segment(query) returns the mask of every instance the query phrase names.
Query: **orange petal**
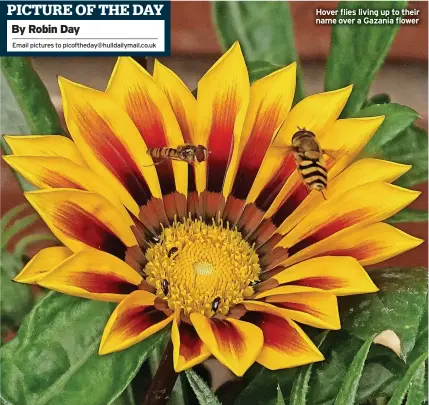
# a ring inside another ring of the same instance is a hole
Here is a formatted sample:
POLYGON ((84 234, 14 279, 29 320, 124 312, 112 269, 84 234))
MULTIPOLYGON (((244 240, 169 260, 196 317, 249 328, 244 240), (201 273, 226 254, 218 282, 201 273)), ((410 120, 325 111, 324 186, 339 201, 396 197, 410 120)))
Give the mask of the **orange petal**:
MULTIPOLYGON (((267 150, 278 129, 285 119, 290 109, 294 95, 296 78, 296 63, 292 64, 269 75, 259 80, 252 84, 250 94, 250 101, 249 106, 244 124, 243 133, 241 138, 238 159, 237 172, 234 181, 232 192, 233 197, 241 200, 245 200, 261 165, 267 150)), ((232 211, 231 215, 234 216, 232 211)))
POLYGON ((135 290, 142 280, 142 276, 124 262, 112 255, 93 249, 88 249, 72 256, 63 262, 38 282, 41 286, 70 295, 104 301, 119 302, 131 292, 135 290))
POLYGON ((347 228, 302 250, 289 258, 282 264, 286 267, 313 257, 322 256, 350 256, 355 258, 364 266, 381 262, 420 245, 423 241, 397 229, 390 225, 383 223, 377 223, 355 229, 356 228, 347 228))
POLYGON ((259 302, 252 302, 248 304, 245 301, 245 305, 249 310, 242 319, 252 323, 261 328, 264 336, 264 345, 256 361, 269 369, 274 370, 294 367, 315 362, 324 360, 323 356, 320 352, 298 325, 287 316, 283 310, 272 305, 259 302))
POLYGON ((226 198, 229 193, 232 183, 232 178, 236 168, 241 133, 249 101, 250 89, 248 74, 243 55, 237 41, 211 68, 198 83, 196 138, 198 143, 206 146, 210 152, 207 161, 196 166, 196 181, 198 193, 205 190, 209 192, 222 193, 226 198))
POLYGON ((126 247, 138 245, 129 225, 129 220, 120 213, 110 202, 100 195, 91 192, 68 189, 51 189, 24 193, 27 199, 40 215, 54 234, 69 248, 75 252, 80 251, 89 246, 112 254, 124 259, 126 247))
MULTIPOLYGON (((351 257, 337 256, 339 257, 324 256, 307 260, 287 268, 272 277, 275 280, 280 284, 289 284, 312 287, 329 291, 334 294, 339 296, 369 293, 378 291, 378 289, 374 284, 364 269, 357 260, 351 257)), ((255 296, 259 299, 271 295, 276 295, 278 290, 274 289, 260 293, 255 296)))
POLYGON ((345 193, 333 197, 320 206, 306 217, 289 233, 279 242, 278 246, 287 247, 289 252, 290 256, 311 245, 343 229, 353 226, 361 226, 385 220, 401 210, 417 198, 420 193, 402 188, 389 184, 378 182, 372 182, 352 189, 345 193))
POLYGON ((133 292, 127 297, 119 303, 109 319, 104 330, 100 345, 99 352, 102 355, 122 350, 142 341, 148 337, 162 329, 173 320, 173 315, 168 316, 163 312, 155 308, 154 304, 156 296, 145 291, 140 290, 133 292))
POLYGON ((190 368, 206 360, 211 354, 206 345, 202 342, 193 326, 185 322, 180 322, 180 310, 175 312, 175 316, 173 322, 171 336, 174 348, 173 353, 174 368, 176 372, 180 372, 190 368))
POLYGON ((152 159, 145 152, 147 148, 137 129, 131 120, 107 94, 72 82, 63 78, 59 78, 59 83, 62 96, 66 122, 69 130, 76 144, 90 167, 106 181, 114 190, 127 208, 137 216, 139 211, 138 207, 146 204, 152 196, 160 198, 161 194, 155 168, 152 164, 152 159))
MULTIPOLYGON (((122 106, 131 118, 148 148, 167 147, 176 147, 185 143, 178 123, 166 95, 161 87, 148 72, 130 57, 119 57, 112 74, 106 92, 122 106)), ((160 182, 161 189, 163 194, 169 194, 177 190, 185 196, 187 192, 187 164, 183 162, 167 161, 155 166, 160 182)))
MULTIPOLYGON (((327 199, 330 200, 335 196, 364 184, 376 181, 389 183, 394 181, 409 170, 411 166, 375 159, 361 159, 351 165, 338 176, 331 181, 331 172, 328 173, 329 184, 327 189, 324 193, 327 199)), ((272 217, 274 224, 278 226, 278 233, 285 234, 293 228, 320 205, 326 201, 321 193, 316 191, 309 194, 303 202, 297 201, 291 213, 292 209, 286 210, 287 199, 272 217)), ((293 194, 287 198, 293 198, 293 194)))
POLYGON ((15 155, 31 156, 50 156, 63 157, 72 161, 73 162, 82 166, 87 166, 86 163, 74 142, 65 136, 55 135, 26 135, 24 136, 4 136, 5 139, 15 155))
MULTIPOLYGON (((125 217, 129 217, 128 213, 114 191, 98 176, 87 167, 81 166, 66 158, 51 156, 34 156, 12 155, 3 157, 5 161, 38 188, 46 189, 57 188, 71 188, 79 190, 83 190, 94 191, 107 199, 120 210, 125 217)), ((131 217, 128 222, 132 224, 131 217)))
POLYGON ((180 127, 183 137, 185 143, 191 143, 195 144, 194 123, 196 115, 196 100, 188 88, 178 76, 171 70, 157 60, 155 60, 153 76, 156 81, 161 87, 166 94, 180 127))
MULTIPOLYGON (((335 330, 340 329, 340 322, 338 310, 338 305, 336 296, 330 292, 318 289, 307 287, 290 285, 286 285, 275 289, 277 295, 271 295, 265 298, 265 302, 270 303, 282 309, 285 316, 295 321, 318 328, 329 329, 335 330)), ((249 310, 258 310, 253 307, 261 304, 256 301, 245 301, 244 306, 249 310)))
POLYGON ((48 273, 55 268, 65 260, 72 255, 72 251, 65 247, 50 247, 41 250, 29 261, 23 269, 14 279, 14 281, 22 283, 36 283, 48 273))
POLYGON ((263 344, 263 336, 261 330, 257 327, 247 322, 229 318, 222 320, 215 318, 208 318, 201 314, 193 312, 190 316, 192 323, 201 339, 216 358, 238 376, 242 376, 254 362, 259 354, 263 344))

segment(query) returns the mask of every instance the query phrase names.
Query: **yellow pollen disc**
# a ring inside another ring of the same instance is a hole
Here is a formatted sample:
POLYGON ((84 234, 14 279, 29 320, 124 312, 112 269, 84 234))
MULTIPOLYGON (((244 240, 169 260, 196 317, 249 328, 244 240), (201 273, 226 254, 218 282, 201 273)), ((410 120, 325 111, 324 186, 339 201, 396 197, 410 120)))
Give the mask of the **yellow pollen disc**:
POLYGON ((158 296, 166 300, 172 310, 177 304, 183 309, 186 315, 196 311, 208 316, 216 314, 227 314, 231 307, 243 301, 246 296, 253 294, 253 289, 249 286, 252 282, 257 281, 260 271, 258 256, 251 246, 244 240, 239 232, 217 224, 208 225, 200 220, 187 219, 184 223, 175 222, 170 228, 164 229, 160 237, 160 242, 149 248, 146 253, 148 262, 144 270, 147 276, 146 280, 156 287, 158 296), (219 303, 217 311, 213 311, 213 302, 216 298, 219 303))

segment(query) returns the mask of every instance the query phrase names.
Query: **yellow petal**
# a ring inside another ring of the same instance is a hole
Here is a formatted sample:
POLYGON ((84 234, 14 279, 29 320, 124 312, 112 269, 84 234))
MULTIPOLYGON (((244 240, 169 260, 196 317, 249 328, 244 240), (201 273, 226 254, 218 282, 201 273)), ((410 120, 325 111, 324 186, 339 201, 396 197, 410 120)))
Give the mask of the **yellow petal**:
POLYGON ((256 326, 246 322, 230 318, 224 320, 220 320, 215 318, 208 318, 201 314, 193 312, 190 316, 192 323, 201 339, 216 358, 238 376, 242 376, 254 362, 259 354, 263 344, 263 335, 261 330, 256 326))
MULTIPOLYGON (((284 316, 298 322, 318 328, 329 329, 340 329, 340 322, 338 310, 338 305, 336 296, 330 292, 314 288, 290 285, 275 288, 277 294, 266 297, 265 302, 272 304, 281 309, 284 316)), ((251 311, 258 311, 252 305, 260 304, 256 301, 245 301, 244 306, 251 311)))
POLYGON ((135 290, 142 280, 142 276, 123 261, 112 255, 93 249, 88 249, 75 254, 63 262, 47 275, 37 282, 38 284, 46 288, 70 295, 103 301, 118 302, 125 298, 129 293, 135 290))
POLYGON ((128 224, 128 219, 123 216, 110 202, 100 195, 91 192, 68 189, 52 189, 24 193, 27 199, 40 215, 57 238, 61 240, 68 248, 75 252, 81 251, 88 246, 113 254, 119 257, 124 257, 126 248, 138 244, 128 224))
POLYGON ((152 164, 152 159, 145 153, 147 148, 137 129, 131 120, 107 94, 72 82, 60 77, 59 84, 63 99, 64 112, 68 128, 76 144, 90 167, 108 183, 129 210, 138 215, 138 206, 144 205, 153 196, 159 198, 161 194, 155 168, 152 164))
POLYGON ((193 326, 185 322, 180 322, 180 309, 176 311, 172 326, 171 337, 173 344, 173 356, 174 368, 176 372, 180 372, 190 368, 206 360, 211 354, 206 345, 202 342, 193 326))
POLYGON ((298 325, 286 315, 285 311, 270 304, 259 302, 245 302, 246 306, 249 310, 242 319, 253 323, 262 329, 264 337, 264 345, 257 359, 258 363, 271 370, 289 368, 311 363, 323 360, 325 358, 298 325))
POLYGON ((241 135, 249 101, 250 89, 248 74, 239 43, 236 42, 210 69, 198 83, 196 138, 197 143, 207 147, 210 153, 206 162, 196 165, 196 179, 197 191, 201 192, 206 189, 210 192, 222 192, 225 198, 229 193, 236 167, 241 135))
POLYGON ((360 226, 385 220, 401 210, 417 198, 420 193, 402 188, 389 184, 378 182, 372 182, 352 189, 347 192, 334 196, 308 215, 289 233, 280 241, 279 246, 287 247, 291 256, 304 248, 345 228, 353 226, 360 226))
MULTIPOLYGON (((351 257, 342 257, 324 256, 307 260, 289 267, 272 277, 276 281, 280 284, 289 284, 312 287, 326 290, 338 296, 342 296, 375 292, 379 291, 364 269, 357 260, 351 257)), ((277 290, 274 289, 260 293, 255 296, 258 299, 271 295, 277 294, 277 290)))
MULTIPOLYGON (((338 176, 328 183, 328 187, 324 193, 328 201, 335 196, 364 184, 376 181, 389 183, 394 181, 409 170, 412 166, 376 159, 363 159, 354 163, 338 176)), ((286 234, 320 205, 326 201, 321 193, 316 191, 309 194, 307 198, 297 207, 293 213, 289 215, 279 227, 277 232, 281 234, 286 234)), ((278 223, 282 220, 274 214, 275 222, 278 223)), ((328 180, 331 176, 329 171, 328 180)))
POLYGON ((196 143, 194 131, 196 112, 196 100, 188 88, 176 74, 156 59, 155 62, 153 76, 156 81, 161 87, 167 96, 175 115, 181 130, 183 138, 185 143, 196 143))
POLYGON ((329 92, 312 95, 302 100, 291 110, 267 154, 256 178, 247 200, 248 203, 255 202, 260 193, 265 189, 276 189, 284 184, 294 169, 295 164, 292 156, 285 148, 290 146, 292 137, 298 130, 298 128, 304 128, 315 133, 316 137, 319 135, 337 119, 347 101, 352 89, 352 85, 345 88, 329 92))
POLYGON ((34 156, 57 156, 66 158, 82 166, 87 166, 83 158, 75 144, 71 140, 64 136, 56 135, 36 135, 14 136, 6 136, 5 134, 4 138, 12 150, 13 154, 17 155, 34 156))
POLYGON ((114 192, 104 181, 88 168, 81 166, 66 158, 50 156, 34 156, 12 155, 10 156, 4 156, 4 160, 12 167, 38 188, 46 189, 59 188, 72 188, 82 190, 94 191, 109 200, 125 217, 129 218, 129 224, 133 223, 122 203, 114 192))
POLYGON ((310 246, 287 259, 283 264, 286 267, 313 257, 322 256, 351 256, 358 260, 361 264, 365 266, 381 262, 411 249, 420 245, 423 241, 397 229, 390 225, 383 223, 377 223, 362 227, 354 228, 347 228, 337 233, 310 246))
POLYGON ((174 315, 168 316, 161 311, 155 308, 154 303, 156 296, 146 291, 139 290, 132 293, 119 303, 109 319, 104 330, 100 345, 99 352, 102 355, 122 350, 142 341, 148 337, 162 329, 172 321, 174 315))
POLYGON ((22 283, 36 283, 48 273, 73 254, 67 247, 50 247, 41 250, 31 259, 14 279, 14 281, 22 283))
MULTIPOLYGON (((161 87, 146 70, 130 57, 119 57, 112 74, 106 91, 128 114, 131 118, 148 148, 165 147, 176 147, 185 143, 180 128, 168 99, 161 87)), ((187 192, 187 163, 175 161, 164 163, 155 167, 159 177, 163 194, 167 194, 175 186, 177 190, 185 196, 187 192)))

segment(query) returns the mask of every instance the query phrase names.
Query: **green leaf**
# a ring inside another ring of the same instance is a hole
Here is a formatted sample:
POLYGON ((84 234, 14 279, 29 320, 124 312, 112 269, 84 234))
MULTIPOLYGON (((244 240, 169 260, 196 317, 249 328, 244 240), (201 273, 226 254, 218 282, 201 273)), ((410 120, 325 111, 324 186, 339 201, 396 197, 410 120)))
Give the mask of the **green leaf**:
POLYGON ((14 255, 17 257, 21 257, 24 255, 25 251, 29 245, 43 241, 56 241, 56 238, 49 234, 32 234, 24 237, 18 241, 15 248, 14 255))
POLYGON ((401 211, 392 217, 386 220, 386 222, 393 224, 394 223, 398 223, 419 222, 427 222, 428 220, 428 212, 426 211, 418 210, 407 208, 406 208, 401 211))
POLYGON ((269 62, 263 61, 251 61, 247 62, 247 66, 249 74, 249 78, 251 83, 276 71, 277 70, 282 68, 282 66, 275 65, 269 62))
POLYGON ((408 392, 406 405, 422 405, 425 400, 425 383, 426 369, 424 361, 419 367, 414 376, 410 384, 409 390, 408 392))
MULTIPOLYGON (((309 389, 309 382, 314 363, 309 364, 298 368, 297 374, 292 387, 289 403, 291 405, 307 405, 307 397, 309 389)), ((319 339, 318 348, 320 348, 323 343, 328 335, 328 331, 324 331, 321 335, 319 339)))
POLYGON ((47 90, 40 78, 33 68, 30 59, 25 57, 1 57, 1 70, 17 102, 21 109, 30 130, 32 134, 64 134, 64 129, 62 128, 60 120, 53 104, 52 103, 47 90))
POLYGON ((126 389, 112 404, 113 405, 137 405, 134 399, 131 385, 129 385, 126 389))
MULTIPOLYGON (((367 97, 370 86, 382 64, 390 48, 399 26, 395 24, 381 24, 377 25, 365 24, 354 24, 352 25, 333 25, 332 30, 330 51, 328 58, 325 79, 325 90, 335 90, 349 85, 354 84, 352 93, 343 111, 342 116, 346 117, 359 110, 362 106, 367 97)), ((338 6, 338 15, 343 10, 351 10, 357 14, 358 9, 373 9, 379 12, 383 9, 402 9, 407 5, 406 1, 391 1, 378 2, 354 1, 341 1, 338 6)))
POLYGON ((19 330, 17 337, 0 349, 0 357, 3 373, 1 381, 1 399, 9 405, 107 405, 117 398, 129 384, 148 355, 156 345, 162 343, 168 332, 163 331, 126 350, 103 356, 98 355, 98 349, 102 332, 112 310, 112 304, 81 299, 52 292, 38 303, 27 317, 19 330))
POLYGON ((346 374, 335 401, 334 405, 351 405, 355 404, 359 384, 363 371, 365 362, 374 337, 373 336, 368 339, 364 343, 354 358, 346 374))
POLYGON ((411 382, 415 376, 419 371, 421 366, 425 361, 428 357, 427 350, 411 364, 404 377, 395 390, 387 405, 402 405, 403 400, 410 386, 411 382))
POLYGON ((190 370, 186 370, 186 376, 198 400, 200 405, 221 405, 219 401, 215 395, 207 385, 202 378, 197 375, 191 368, 190 370))
POLYGON ((25 217, 21 218, 17 220, 5 230, 2 234, 1 249, 4 249, 7 245, 10 239, 17 234, 29 226, 36 222, 39 218, 39 214, 32 214, 25 217))
MULTIPOLYGON (((309 386, 308 398, 304 405, 333 405, 340 389, 347 375, 349 366, 353 361, 357 353, 362 347, 363 341, 350 335, 343 331, 333 332, 331 331, 323 344, 322 351, 325 357, 325 361, 314 364, 311 378, 309 386)), ((393 378, 393 374, 382 365, 375 362, 379 359, 370 359, 371 353, 379 348, 377 344, 372 347, 358 387, 357 396, 357 403, 362 403, 372 397, 383 388, 393 378)), ((384 352, 391 353, 388 349, 380 345, 384 352)))
POLYGON ((6 227, 11 223, 12 219, 24 210, 30 206, 26 203, 24 203, 16 206, 12 208, 4 215, 3 216, 0 221, 1 229, 1 235, 5 231, 6 227))
POLYGON ((365 108, 357 112, 352 115, 353 118, 370 117, 385 115, 385 119, 376 133, 368 143, 362 153, 362 156, 367 157, 375 157, 384 158, 384 151, 385 145, 396 138, 418 118, 418 113, 414 110, 408 107, 398 104, 376 104, 365 108))
POLYGON ((415 346, 419 338, 421 321, 427 314, 427 270, 423 268, 390 268, 371 272, 370 276, 380 290, 378 293, 361 296, 351 297, 343 301, 343 306, 348 306, 341 311, 342 329, 361 339, 365 340, 385 330, 393 330, 398 336, 401 342, 401 356, 405 361, 408 355, 415 346))
POLYGON ((277 388, 277 404, 275 405, 285 405, 285 404, 282 392, 281 391, 280 385, 278 385, 277 388))
POLYGON ((414 185, 424 183, 428 178, 428 135, 423 129, 412 125, 404 131, 397 137, 385 145, 382 152, 382 157, 387 160, 391 160, 400 163, 413 165, 411 169, 397 180, 396 184, 406 187, 410 187, 414 185))
POLYGON ((23 319, 31 309, 33 305, 33 298, 30 287, 27 285, 17 283, 11 280, 23 268, 23 262, 17 258, 3 250, 0 271, 0 300, 1 316, 2 322, 7 324, 13 328, 17 328, 19 326, 23 319))
MULTIPOLYGON (((299 63, 294 44, 293 24, 288 3, 287 2, 235 1, 214 1, 213 6, 213 18, 220 42, 224 50, 228 49, 237 39, 240 43, 246 61, 265 61, 282 66, 287 65, 295 61, 299 63)), ((298 68, 297 79, 297 87, 294 102, 296 103, 304 97, 304 93, 302 85, 302 74, 298 68)))
POLYGON ((391 101, 391 99, 389 95, 385 93, 381 93, 373 96, 367 100, 366 101, 363 106, 364 108, 375 104, 389 104, 391 101))

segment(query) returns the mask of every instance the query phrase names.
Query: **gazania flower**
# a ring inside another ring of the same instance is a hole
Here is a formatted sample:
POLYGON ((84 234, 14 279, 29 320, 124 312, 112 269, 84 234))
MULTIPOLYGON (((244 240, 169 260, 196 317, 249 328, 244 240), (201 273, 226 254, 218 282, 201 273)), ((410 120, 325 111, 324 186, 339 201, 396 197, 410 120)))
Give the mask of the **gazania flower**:
POLYGON ((119 58, 105 93, 59 78, 66 122, 73 141, 62 136, 21 136, 6 137, 14 155, 4 159, 40 189, 25 196, 65 247, 50 247, 39 252, 16 277, 16 281, 40 285, 66 294, 118 303, 104 330, 99 351, 103 355, 129 347, 164 328, 171 328, 175 370, 180 371, 198 364, 213 355, 237 375, 242 375, 255 361, 272 370, 291 367, 322 360, 323 356, 298 324, 325 329, 340 329, 336 296, 370 293, 378 291, 362 266, 379 262, 416 246, 422 242, 382 222, 412 202, 419 193, 389 184, 408 170, 409 166, 373 159, 353 161, 382 123, 384 117, 337 119, 351 93, 351 87, 309 96, 291 109, 296 79, 295 63, 249 85, 249 77, 238 42, 199 80, 197 100, 173 72, 157 61, 153 77, 130 58, 119 58), (309 192, 296 168, 293 155, 286 148, 299 127, 313 132, 322 148, 336 151, 335 157, 327 156, 328 186, 324 196, 318 191, 309 192), (208 152, 206 161, 191 163, 172 159, 152 160, 147 148, 174 148, 186 144, 206 146, 208 152))

